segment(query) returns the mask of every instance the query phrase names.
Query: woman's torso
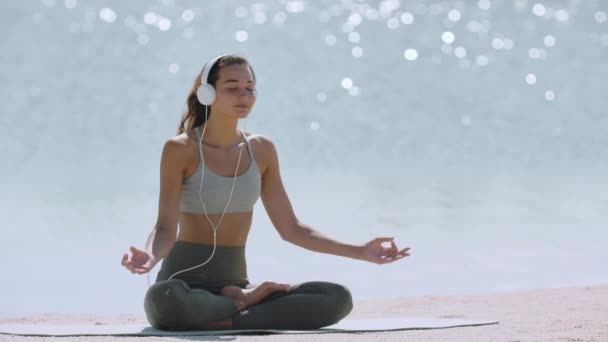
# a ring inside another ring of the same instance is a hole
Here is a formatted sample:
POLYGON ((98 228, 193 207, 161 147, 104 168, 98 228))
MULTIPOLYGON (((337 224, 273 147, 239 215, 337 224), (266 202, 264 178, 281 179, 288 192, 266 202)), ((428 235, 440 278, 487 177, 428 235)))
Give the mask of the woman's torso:
MULTIPOLYGON (((243 143, 228 150, 222 150, 203 145, 203 149, 205 173, 202 188, 204 193, 206 184, 210 184, 215 180, 222 181, 221 187, 226 188, 226 199, 232 185, 241 145, 243 149, 237 173, 237 186, 240 178, 247 177, 248 181, 255 177, 261 178, 266 164, 262 147, 250 133, 245 133, 248 144, 243 143)), ((216 227, 222 215, 221 213, 195 213, 185 212, 180 209, 179 222, 179 227, 177 235, 177 240, 196 243, 213 244, 213 229, 210 220, 216 227)), ((217 230, 217 244, 225 246, 245 246, 252 221, 252 210, 242 212, 225 212, 217 230)), ((196 133, 192 131, 187 133, 184 138, 188 140, 183 151, 188 161, 183 170, 184 183, 190 183, 196 187, 197 205, 203 206, 198 200, 198 191, 200 184, 201 168, 199 146, 196 133)), ((227 203, 219 203, 223 209, 227 203)), ((236 199, 232 196, 231 202, 236 199)))

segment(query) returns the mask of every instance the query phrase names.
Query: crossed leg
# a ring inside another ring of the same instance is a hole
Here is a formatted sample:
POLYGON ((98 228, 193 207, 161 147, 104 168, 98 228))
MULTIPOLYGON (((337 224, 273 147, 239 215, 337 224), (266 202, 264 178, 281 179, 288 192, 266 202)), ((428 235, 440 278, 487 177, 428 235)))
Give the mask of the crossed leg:
POLYGON ((328 282, 315 281, 302 283, 292 286, 290 291, 274 291, 266 296, 256 304, 247 307, 234 314, 231 318, 214 323, 214 328, 227 329, 289 329, 298 330, 315 329, 331 325, 336 323, 348 315, 352 309, 352 297, 349 290, 344 286, 328 282))
POLYGON ((251 285, 244 289, 234 286, 225 286, 219 296, 203 289, 192 289, 182 280, 174 279, 158 282, 151 287, 146 294, 144 305, 148 321, 156 328, 169 330, 212 329, 316 329, 336 323, 352 311, 352 298, 348 289, 342 285, 326 282, 308 282, 291 286, 288 292, 288 285, 266 282, 257 286, 251 285))

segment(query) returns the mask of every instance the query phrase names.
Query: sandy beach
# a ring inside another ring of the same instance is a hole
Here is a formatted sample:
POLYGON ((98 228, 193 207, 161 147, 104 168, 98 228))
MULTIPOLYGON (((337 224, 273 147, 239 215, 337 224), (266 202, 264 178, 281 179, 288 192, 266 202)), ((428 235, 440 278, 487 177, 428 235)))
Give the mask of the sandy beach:
MULTIPOLYGON (((229 336, 217 337, 209 336, 180 338, 154 337, 81 337, 59 338, 23 337, 0 335, 0 341, 93 341, 136 340, 144 342, 153 341, 179 341, 185 339, 199 341, 233 340, 248 341, 445 341, 608 341, 608 285, 595 286, 530 290, 467 296, 430 296, 356 302, 350 318, 408 316, 444 318, 499 320, 500 324, 487 326, 475 327, 376 333, 302 335, 229 336)), ((50 314, 1 319, 0 324, 17 323, 38 324, 104 324, 141 323, 146 321, 143 316, 126 314, 113 316, 50 314)))

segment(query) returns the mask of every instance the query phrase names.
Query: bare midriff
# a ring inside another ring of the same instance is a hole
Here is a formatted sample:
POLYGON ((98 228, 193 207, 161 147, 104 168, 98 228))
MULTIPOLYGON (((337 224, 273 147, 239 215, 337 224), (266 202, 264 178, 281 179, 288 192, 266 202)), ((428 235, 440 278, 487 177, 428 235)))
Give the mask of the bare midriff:
MULTIPOLYGON (((213 235, 213 229, 209 219, 216 227, 222 214, 199 214, 187 213, 181 212, 179 220, 179 228, 176 240, 213 245, 214 240, 213 235)), ((252 222, 252 211, 240 213, 225 213, 217 230, 217 245, 224 246, 245 246, 252 222)))

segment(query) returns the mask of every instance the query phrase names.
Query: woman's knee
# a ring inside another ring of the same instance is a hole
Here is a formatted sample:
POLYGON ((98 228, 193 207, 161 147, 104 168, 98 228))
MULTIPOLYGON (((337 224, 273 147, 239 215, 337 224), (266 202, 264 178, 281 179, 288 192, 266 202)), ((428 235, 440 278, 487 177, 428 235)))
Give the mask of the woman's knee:
POLYGON ((175 280, 160 281, 152 285, 148 290, 145 296, 144 303, 144 307, 147 319, 152 326, 159 329, 179 329, 183 322, 183 313, 186 311, 184 306, 185 302, 185 296, 190 290, 189 286, 183 281, 175 279, 175 280))
POLYGON ((310 282, 302 284, 299 288, 302 291, 311 292, 324 295, 325 298, 324 302, 328 304, 326 308, 324 308, 325 313, 330 314, 330 324, 336 323, 348 315, 352 311, 353 307, 352 295, 348 287, 340 284, 328 282, 322 282, 319 281, 315 282, 310 282))
POLYGON ((336 322, 342 319, 348 315, 352 311, 353 305, 352 299, 352 295, 350 291, 346 286, 339 284, 332 283, 328 283, 330 290, 331 296, 334 298, 336 311, 336 322))
POLYGON ((204 289, 190 288, 184 281, 177 279, 158 282, 148 289, 145 298, 144 306, 147 318, 150 324, 156 328, 170 330, 179 330, 202 329, 210 322, 221 320, 229 317, 236 313, 238 309, 232 300, 226 297, 216 295, 204 289))

